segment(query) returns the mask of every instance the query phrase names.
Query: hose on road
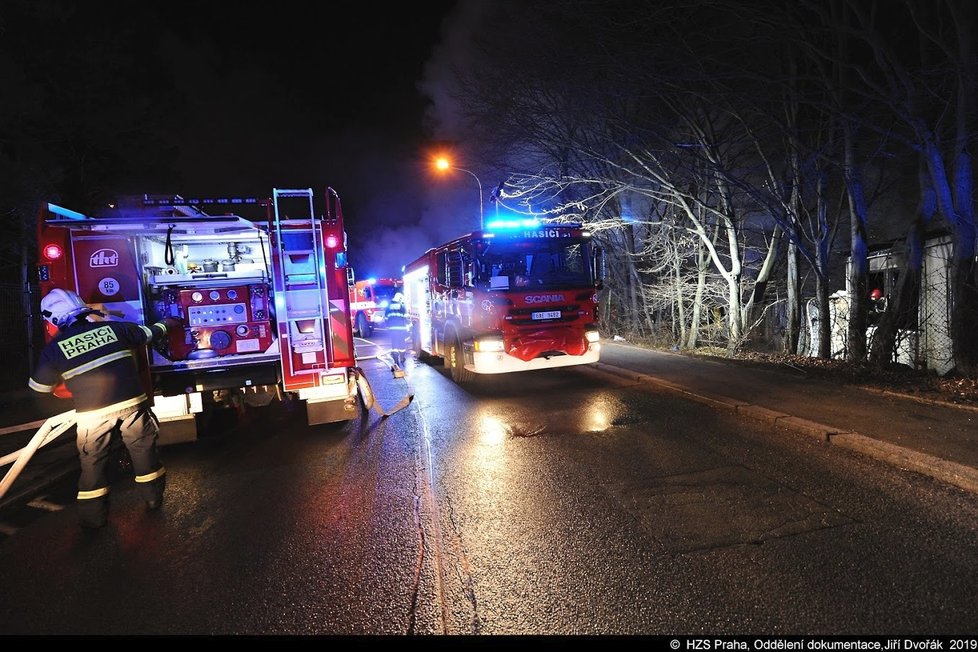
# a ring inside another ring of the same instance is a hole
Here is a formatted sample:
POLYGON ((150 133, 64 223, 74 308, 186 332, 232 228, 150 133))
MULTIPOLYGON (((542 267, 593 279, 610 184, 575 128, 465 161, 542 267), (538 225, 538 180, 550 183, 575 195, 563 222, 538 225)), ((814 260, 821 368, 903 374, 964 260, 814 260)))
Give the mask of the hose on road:
MULTIPOLYGON (((370 385, 369 380, 360 367, 353 367, 354 373, 364 409, 368 411, 372 409, 376 411, 382 419, 386 418, 409 405, 413 400, 414 396, 413 392, 409 390, 407 394, 395 405, 391 408, 387 410, 382 409, 376 401, 374 393, 370 385)), ((396 363, 392 363, 392 370, 397 378, 404 378, 404 373, 396 363)))
POLYGON ((76 423, 75 416, 75 410, 71 410, 64 413, 50 417, 41 425, 26 446, 16 451, 10 453, 0 458, 0 466, 13 463, 11 467, 0 481, 0 500, 5 495, 32 456, 42 447, 54 441, 76 423))

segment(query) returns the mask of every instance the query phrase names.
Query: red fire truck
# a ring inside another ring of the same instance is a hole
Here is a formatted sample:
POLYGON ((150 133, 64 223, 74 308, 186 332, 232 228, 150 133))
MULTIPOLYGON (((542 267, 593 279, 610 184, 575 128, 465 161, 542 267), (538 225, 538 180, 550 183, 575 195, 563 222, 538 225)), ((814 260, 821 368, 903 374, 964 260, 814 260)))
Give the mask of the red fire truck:
POLYGON ((599 360, 600 349, 597 308, 603 262, 602 250, 592 244, 590 234, 578 224, 543 224, 536 220, 512 219, 492 221, 484 228, 432 249, 404 267, 404 286, 414 350, 419 357, 430 356, 442 359, 456 382, 471 381, 478 374, 494 374, 592 363, 599 360))
POLYGON ((383 326, 387 307, 396 293, 402 291, 403 283, 401 279, 385 278, 371 278, 355 282, 350 288, 351 311, 353 316, 354 332, 358 337, 370 337, 375 326, 383 326))
POLYGON ((87 304, 100 306, 111 317, 148 325, 168 316, 183 321, 183 331, 171 332, 167 342, 152 349, 143 361, 155 411, 171 441, 196 438, 195 415, 228 400, 263 406, 278 396, 303 400, 310 424, 341 422, 355 417, 358 389, 348 288, 346 242, 340 198, 332 188, 326 188, 325 204, 309 189, 275 189, 269 199, 192 199, 152 196, 128 197, 94 217, 48 203, 42 208, 39 223, 39 280, 41 296, 56 287, 75 290, 87 304), (237 215, 251 210, 256 214, 249 218, 237 215))

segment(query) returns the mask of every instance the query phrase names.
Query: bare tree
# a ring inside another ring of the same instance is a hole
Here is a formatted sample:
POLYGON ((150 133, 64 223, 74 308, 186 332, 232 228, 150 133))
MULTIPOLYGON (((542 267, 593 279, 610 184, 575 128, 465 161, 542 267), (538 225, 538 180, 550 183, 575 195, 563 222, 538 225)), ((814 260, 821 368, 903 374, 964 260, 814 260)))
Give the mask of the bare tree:
POLYGON ((849 34, 866 48, 868 58, 853 62, 853 73, 861 84, 854 88, 887 108, 903 130, 892 135, 921 158, 920 198, 917 223, 908 236, 908 267, 901 279, 901 288, 894 295, 873 347, 874 360, 891 359, 896 315, 909 309, 901 301, 917 293, 906 291, 919 281, 922 246, 920 235, 930 227, 932 216, 939 215, 951 231, 953 244, 951 268, 951 333, 955 364, 961 372, 974 373, 978 366, 978 347, 972 334, 978 326, 978 289, 975 258, 978 247, 974 201, 973 137, 978 121, 974 38, 976 15, 974 3, 964 0, 882 2, 850 0, 845 4, 852 18, 849 34))
MULTIPOLYGON (((866 267, 872 200, 867 179, 883 189, 907 169, 883 164, 895 142, 920 153, 934 205, 955 232, 955 345, 960 365, 974 358, 973 344, 962 343, 960 328, 973 317, 975 241, 968 134, 974 130, 975 96, 971 32, 974 10, 962 0, 879 2, 867 0, 728 2, 724 0, 633 3, 622 0, 599 4, 569 1, 504 4, 496 18, 521 25, 514 40, 500 43, 495 33, 478 64, 460 79, 458 99, 496 165, 505 170, 507 199, 544 214, 584 219, 623 251, 609 290, 637 332, 648 328, 649 314, 661 314, 663 297, 672 296, 681 342, 695 342, 697 294, 677 291, 697 275, 699 287, 708 287, 714 275, 726 284, 724 312, 731 351, 739 346, 770 304, 767 294, 776 271, 785 269, 788 310, 786 348, 796 350, 801 332, 800 309, 807 278, 814 279, 821 357, 831 355, 830 294, 841 254, 849 254, 850 318, 846 352, 854 361, 864 358, 866 267), (712 268, 704 276, 701 257, 680 254, 678 239, 657 241, 662 216, 668 213, 697 240, 712 268), (836 248, 835 235, 843 224, 849 235, 844 249, 836 248), (950 87, 956 102, 940 102, 950 87), (521 10, 535 20, 513 21, 521 10)), ((921 201, 920 217, 928 220, 927 202, 921 201)))

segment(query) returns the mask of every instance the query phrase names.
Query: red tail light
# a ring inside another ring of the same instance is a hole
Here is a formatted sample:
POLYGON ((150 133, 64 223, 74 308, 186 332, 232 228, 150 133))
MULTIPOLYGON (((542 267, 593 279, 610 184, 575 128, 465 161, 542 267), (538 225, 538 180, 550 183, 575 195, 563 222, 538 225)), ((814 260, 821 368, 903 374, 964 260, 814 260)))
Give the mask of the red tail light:
POLYGON ((60 259, 63 255, 63 250, 61 246, 57 244, 49 244, 44 246, 43 250, 43 254, 46 259, 50 261, 54 261, 60 259))

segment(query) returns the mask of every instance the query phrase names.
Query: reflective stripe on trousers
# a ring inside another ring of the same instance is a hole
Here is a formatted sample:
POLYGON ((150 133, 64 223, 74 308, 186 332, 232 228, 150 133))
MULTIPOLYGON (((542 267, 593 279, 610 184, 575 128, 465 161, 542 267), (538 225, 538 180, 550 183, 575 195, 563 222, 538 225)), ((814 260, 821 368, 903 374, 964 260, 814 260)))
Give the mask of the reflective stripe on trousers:
POLYGON ((91 416, 80 415, 77 422, 77 443, 81 472, 78 483, 78 506, 81 516, 96 521, 104 517, 107 510, 109 488, 106 471, 113 435, 118 433, 129 454, 143 500, 160 500, 165 487, 165 471, 160 460, 157 447, 159 429, 157 419, 146 403, 113 412, 91 416))

